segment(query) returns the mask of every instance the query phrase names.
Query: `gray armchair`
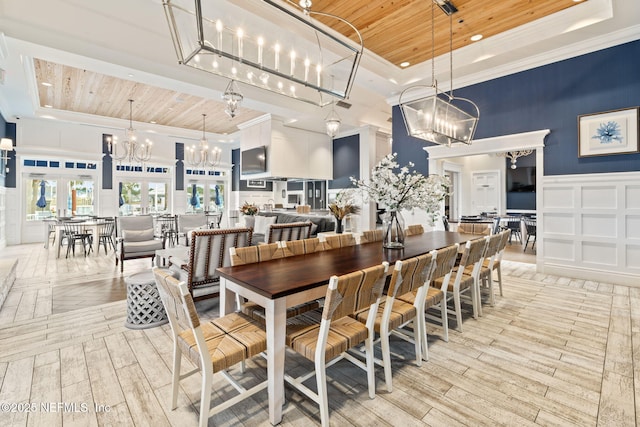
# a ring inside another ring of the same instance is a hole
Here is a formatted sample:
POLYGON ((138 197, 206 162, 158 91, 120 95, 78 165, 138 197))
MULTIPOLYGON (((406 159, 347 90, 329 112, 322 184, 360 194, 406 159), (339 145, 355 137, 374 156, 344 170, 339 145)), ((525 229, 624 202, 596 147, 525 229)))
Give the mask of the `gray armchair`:
POLYGON ((170 258, 171 265, 170 269, 177 272, 179 280, 185 281, 195 301, 219 296, 219 273, 215 270, 219 267, 231 266, 230 247, 248 247, 251 241, 252 232, 251 228, 234 228, 230 229, 194 230, 191 234, 191 239, 188 260, 179 260, 174 257, 170 258))
POLYGON ((116 267, 120 261, 121 272, 123 272, 123 264, 125 259, 131 259, 148 257, 155 258, 155 251, 164 248, 164 244, 162 240, 158 240, 154 238, 154 226, 153 219, 149 214, 140 216, 118 217, 116 231, 116 255, 115 259, 116 267))
POLYGON ((189 244, 189 236, 191 231, 202 229, 207 229, 208 227, 207 216, 203 213, 198 213, 194 214, 177 215, 178 239, 184 235, 185 241, 185 245, 188 246, 189 244))

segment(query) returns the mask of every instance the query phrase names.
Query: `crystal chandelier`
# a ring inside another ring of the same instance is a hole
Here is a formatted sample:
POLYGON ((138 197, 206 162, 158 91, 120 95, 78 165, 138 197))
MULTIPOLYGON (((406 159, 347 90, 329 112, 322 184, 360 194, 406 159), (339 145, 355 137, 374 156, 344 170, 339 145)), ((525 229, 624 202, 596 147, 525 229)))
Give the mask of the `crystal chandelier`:
POLYGON ((234 80, 231 80, 227 86, 224 93, 223 92, 222 98, 226 104, 225 112, 229 117, 233 119, 236 115, 236 111, 239 107, 244 97, 240 92, 234 80))
POLYGON ((219 0, 162 0, 172 39, 179 63, 188 66, 312 104, 322 106, 328 105, 334 97, 345 99, 349 96, 363 51, 362 37, 354 26, 342 18, 326 13, 311 10, 312 0, 293 1, 261 0, 247 0, 231 2, 219 0), (316 20, 317 16, 325 21, 332 20, 342 27, 348 26, 359 43, 355 42, 316 20), (328 77, 333 75, 338 76, 334 82, 328 77))
POLYGON ((328 116, 325 118, 326 132, 331 138, 334 138, 338 133, 340 129, 341 122, 340 118, 335 111, 334 107, 335 103, 332 103, 331 110, 328 116))
POLYGON ((448 1, 449 7, 444 11, 449 15, 450 33, 449 60, 450 64, 450 83, 451 87, 449 93, 438 91, 437 82, 435 78, 434 7, 436 0, 432 0, 431 9, 431 28, 432 50, 431 60, 432 70, 432 79, 431 86, 418 85, 407 88, 400 95, 399 103, 408 134, 411 136, 437 144, 450 146, 454 142, 459 142, 467 144, 471 144, 479 118, 479 110, 476 104, 467 99, 453 96, 453 44, 452 15, 457 9, 448 1), (406 92, 419 88, 426 88, 433 89, 433 95, 405 102, 402 99, 406 92))
POLYGON ((205 122, 206 114, 202 114, 203 119, 202 136, 199 147, 193 146, 187 149, 188 155, 187 160, 190 165, 195 168, 214 168, 219 165, 221 157, 221 150, 219 147, 215 147, 209 151, 208 144, 205 134, 205 122))
POLYGON ((533 150, 529 149, 525 150, 512 151, 508 152, 498 153, 495 155, 511 159, 511 164, 510 168, 512 169, 516 169, 517 167, 516 163, 518 158, 522 157, 527 156, 533 153, 533 150))
POLYGON ((152 143, 148 138, 142 143, 138 143, 136 132, 132 124, 132 105, 135 100, 129 99, 130 114, 129 115, 129 128, 125 130, 125 140, 120 144, 117 136, 113 136, 109 143, 109 150, 112 157, 119 162, 123 162, 134 163, 139 162, 143 163, 151 159, 152 143))

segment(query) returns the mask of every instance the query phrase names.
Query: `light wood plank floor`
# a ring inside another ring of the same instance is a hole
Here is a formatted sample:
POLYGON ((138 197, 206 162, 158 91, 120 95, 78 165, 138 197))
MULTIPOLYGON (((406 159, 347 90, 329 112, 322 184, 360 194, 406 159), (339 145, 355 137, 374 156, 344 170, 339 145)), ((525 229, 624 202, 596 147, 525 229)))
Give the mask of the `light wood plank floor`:
MULTIPOLYGON (((537 274, 533 264, 509 261, 504 263, 504 297, 497 297, 496 307, 486 306, 480 320, 465 317, 463 334, 452 330, 448 344, 439 338, 437 327, 430 327, 430 360, 418 368, 411 359, 412 345, 393 340, 394 392, 386 392, 381 368, 377 369, 377 398, 368 399, 365 373, 342 361, 328 370, 331 425, 342 426, 400 425, 405 426, 507 425, 634 426, 639 415, 635 402, 640 395, 640 338, 640 291, 634 288, 537 274)), ((200 376, 183 381, 176 411, 169 410, 170 390, 171 340, 168 325, 144 330, 125 329, 126 304, 124 300, 84 306, 76 300, 60 313, 53 312, 55 295, 82 293, 90 300, 95 283, 117 283, 122 278, 111 257, 57 259, 40 245, 22 245, 3 249, 0 257, 19 257, 16 282, 0 312, 0 403, 30 403, 60 402, 68 405, 47 413, 41 405, 35 412, 6 412, 0 415, 1 426, 195 425, 198 415, 200 376)), ((209 420, 211 425, 268 426, 266 390, 209 420)), ((319 425, 317 406, 288 387, 282 425, 319 425)), ((253 360, 242 380, 250 385, 265 377, 265 360, 253 360)), ((293 354, 287 357, 286 370, 294 375, 312 365, 293 354)), ((126 261, 125 276, 148 268, 151 260, 126 261)), ((215 402, 234 391, 221 379, 216 381, 215 402)), ((219 311, 214 301, 199 307, 203 317, 215 317, 219 311)), ((192 367, 185 360, 184 371, 192 367)))

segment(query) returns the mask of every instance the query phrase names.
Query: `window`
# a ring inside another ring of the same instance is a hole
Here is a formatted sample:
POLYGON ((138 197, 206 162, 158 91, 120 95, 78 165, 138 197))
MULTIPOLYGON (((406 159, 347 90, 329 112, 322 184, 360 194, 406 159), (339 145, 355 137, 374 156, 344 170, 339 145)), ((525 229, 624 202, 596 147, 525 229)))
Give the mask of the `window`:
POLYGON ((187 212, 204 212, 205 210, 211 212, 223 211, 225 206, 224 201, 224 182, 207 182, 205 183, 192 183, 188 186, 186 194, 187 198, 187 212), (194 197, 194 188, 195 192, 196 197, 194 197))
POLYGON ((45 180, 41 178, 36 179, 27 179, 25 187, 26 213, 26 221, 33 221, 56 216, 57 210, 57 180, 45 180), (38 202, 41 197, 44 186, 44 199, 47 204, 43 207, 38 206, 38 202))

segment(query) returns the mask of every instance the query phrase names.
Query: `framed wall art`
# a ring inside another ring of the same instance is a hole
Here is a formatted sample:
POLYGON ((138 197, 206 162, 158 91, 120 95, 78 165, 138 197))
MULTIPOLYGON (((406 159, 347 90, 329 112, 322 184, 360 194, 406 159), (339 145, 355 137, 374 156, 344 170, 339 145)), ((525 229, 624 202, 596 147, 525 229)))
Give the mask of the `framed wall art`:
POLYGON ((578 117, 579 151, 579 157, 585 157, 620 154, 639 153, 638 129, 639 119, 639 106, 625 109, 582 115, 578 117))

